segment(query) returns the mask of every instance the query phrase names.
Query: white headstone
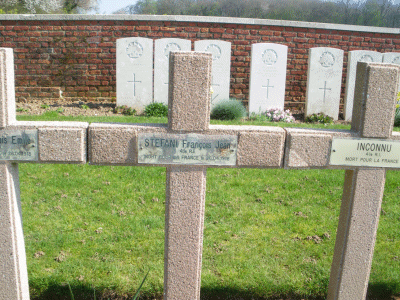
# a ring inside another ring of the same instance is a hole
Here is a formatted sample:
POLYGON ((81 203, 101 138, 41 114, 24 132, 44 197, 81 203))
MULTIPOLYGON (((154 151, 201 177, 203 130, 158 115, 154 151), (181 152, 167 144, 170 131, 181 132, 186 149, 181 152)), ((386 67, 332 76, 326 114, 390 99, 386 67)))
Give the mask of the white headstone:
POLYGON ((252 44, 251 57, 250 82, 249 107, 249 112, 259 113, 271 108, 276 108, 283 109, 284 107, 286 81, 287 59, 287 55, 288 47, 284 45, 269 43, 252 44))
POLYGON ((382 54, 374 51, 355 50, 353 51, 349 51, 348 58, 347 69, 346 86, 344 104, 344 119, 349 122, 352 118, 353 105, 354 95, 355 81, 357 65, 358 62, 382 62, 382 54))
POLYGON ((195 42, 195 51, 209 52, 212 53, 212 86, 213 92, 211 98, 211 110, 220 100, 229 100, 230 82, 231 53, 231 44, 232 43, 218 40, 202 40, 195 42))
POLYGON ((344 51, 336 48, 317 47, 309 50, 308 68, 305 115, 308 115, 322 113, 331 117, 335 120, 338 119, 343 67, 343 57, 344 51))
MULTIPOLYGON (((400 53, 398 52, 392 52, 388 53, 384 53, 383 56, 383 63, 397 64, 400 65, 400 53)), ((400 84, 399 86, 399 93, 400 91, 400 84)))
POLYGON ((125 105, 134 108, 138 112, 142 112, 145 106, 152 103, 153 95, 152 96, 153 76, 153 40, 147 38, 134 37, 130 38, 117 39, 117 52, 116 56, 117 60, 116 74, 117 96, 117 106, 121 106, 125 105))
POLYGON ((189 40, 173 38, 163 38, 155 41, 154 68, 154 102, 168 104, 168 91, 169 69, 169 56, 171 51, 191 51, 191 41, 189 40))

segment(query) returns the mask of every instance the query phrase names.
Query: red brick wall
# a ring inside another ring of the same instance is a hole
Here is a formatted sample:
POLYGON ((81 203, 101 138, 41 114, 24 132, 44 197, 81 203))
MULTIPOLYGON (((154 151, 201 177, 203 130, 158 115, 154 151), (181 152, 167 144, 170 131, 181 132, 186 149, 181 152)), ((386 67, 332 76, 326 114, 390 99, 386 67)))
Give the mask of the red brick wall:
MULTIPOLYGON (((293 26, 288 26, 223 23, 211 22, 163 21, 155 20, 145 21, 137 20, 129 21, 116 19, 112 20, 95 20, 89 18, 82 20, 25 20, 21 18, 13 20, 0 20, 0 47, 14 48, 15 55, 16 93, 17 101, 27 101, 44 98, 59 98, 61 89, 63 97, 72 99, 83 98, 94 101, 103 98, 111 99, 116 96, 116 42, 117 38, 141 36, 155 39, 170 37, 190 39, 194 41, 202 39, 219 39, 232 43, 231 81, 230 96, 248 101, 251 44, 263 42, 280 43, 288 46, 288 62, 285 107, 293 109, 303 109, 306 89, 308 51, 309 47, 333 47, 345 50, 342 92, 343 99, 348 51, 365 49, 381 52, 400 51, 400 35, 388 29, 377 32, 368 32, 360 27, 349 27, 344 30, 318 28, 315 24, 310 24, 310 28, 305 28, 303 23, 299 26, 292 22, 293 26)), ((207 17, 207 21, 215 19, 207 17)))

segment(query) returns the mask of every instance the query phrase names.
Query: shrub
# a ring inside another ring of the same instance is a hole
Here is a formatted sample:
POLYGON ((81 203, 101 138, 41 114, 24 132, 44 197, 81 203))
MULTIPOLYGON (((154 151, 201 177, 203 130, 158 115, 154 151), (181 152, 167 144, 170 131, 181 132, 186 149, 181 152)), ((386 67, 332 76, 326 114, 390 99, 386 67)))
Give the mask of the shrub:
POLYGON ((162 103, 153 103, 146 106, 144 111, 146 116, 161 117, 167 117, 168 115, 168 106, 162 103))
POLYGON ((329 124, 333 123, 333 118, 329 116, 322 113, 315 114, 315 113, 311 115, 306 117, 305 120, 305 122, 310 123, 318 123, 329 124))
POLYGON ((399 125, 400 127, 400 103, 399 105, 400 101, 400 91, 397 95, 397 102, 396 106, 394 122, 394 126, 398 127, 399 125))
POLYGON ((246 116, 246 109, 242 103, 242 102, 235 99, 231 99, 229 100, 224 100, 216 104, 214 108, 212 109, 211 116, 212 119, 223 120, 229 120, 240 119, 246 116))

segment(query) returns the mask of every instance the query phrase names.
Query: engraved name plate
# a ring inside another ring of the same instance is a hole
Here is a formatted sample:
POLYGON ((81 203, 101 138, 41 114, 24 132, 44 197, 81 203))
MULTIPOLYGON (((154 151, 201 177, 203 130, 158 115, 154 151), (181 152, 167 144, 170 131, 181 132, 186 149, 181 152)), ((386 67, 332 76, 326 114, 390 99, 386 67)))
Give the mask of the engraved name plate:
POLYGON ((0 160, 15 161, 38 161, 38 130, 2 130, 0 133, 0 160))
POLYGON ((237 136, 225 135, 209 135, 187 134, 172 134, 150 133, 141 133, 138 137, 138 163, 145 164, 159 164, 202 165, 221 165, 225 166, 229 165, 236 166, 237 142, 237 136))
POLYGON ((400 168, 400 141, 391 141, 375 139, 347 139, 333 138, 330 159, 330 165, 352 166, 365 167, 375 167, 396 168, 400 168))

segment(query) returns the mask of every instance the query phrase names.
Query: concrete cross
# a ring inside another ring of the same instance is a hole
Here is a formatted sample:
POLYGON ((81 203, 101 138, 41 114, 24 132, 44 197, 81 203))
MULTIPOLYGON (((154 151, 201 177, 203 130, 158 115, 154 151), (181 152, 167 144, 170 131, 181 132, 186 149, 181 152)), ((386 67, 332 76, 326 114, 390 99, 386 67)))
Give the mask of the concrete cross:
MULTIPOLYGON (((352 125, 350 131, 291 129, 287 128, 287 138, 285 156, 285 168, 337 168, 346 169, 344 188, 329 286, 327 299, 332 300, 365 299, 366 295, 383 194, 386 170, 384 167, 352 166, 345 164, 332 164, 332 158, 335 154, 333 147, 334 139, 361 139, 379 143, 383 140, 400 141, 400 133, 392 132, 393 126, 398 82, 400 68, 394 65, 358 63, 352 125)), ((365 159, 367 152, 357 151, 355 155, 365 159)), ((343 152, 347 149, 337 149, 343 152)))
MULTIPOLYGON (((37 159, 28 162, 41 163, 86 163, 86 143, 88 123, 68 122, 16 122, 15 109, 14 62, 12 49, 0 48, 0 133, 2 137, 1 146, 4 146, 6 137, 2 136, 7 132, 34 132, 37 137, 34 145, 37 149, 37 159)), ((19 184, 18 165, 16 161, 0 160, 0 167, 0 295, 0 299, 29 300, 29 291, 22 223, 19 184)))
MULTIPOLYGON (((237 167, 278 168, 282 167, 283 152, 285 136, 285 130, 276 127, 228 126, 209 125, 210 113, 211 64, 212 60, 211 53, 183 52, 172 52, 170 59, 169 111, 168 126, 161 124, 157 125, 151 124, 144 125, 136 124, 127 125, 119 124, 91 124, 89 128, 89 159, 91 164, 112 165, 138 165, 139 139, 141 135, 149 133, 161 134, 167 137, 172 135, 177 136, 187 134, 193 134, 208 139, 212 136, 234 136, 237 140, 237 151, 235 164, 227 167, 237 167)), ((206 187, 206 175, 207 165, 190 165, 182 163, 173 165, 165 164, 167 168, 166 193, 164 299, 173 300, 193 300, 200 299, 200 283, 204 214, 206 187)), ((148 162, 148 166, 154 165, 148 162)), ((221 165, 214 167, 226 167, 221 165)))

